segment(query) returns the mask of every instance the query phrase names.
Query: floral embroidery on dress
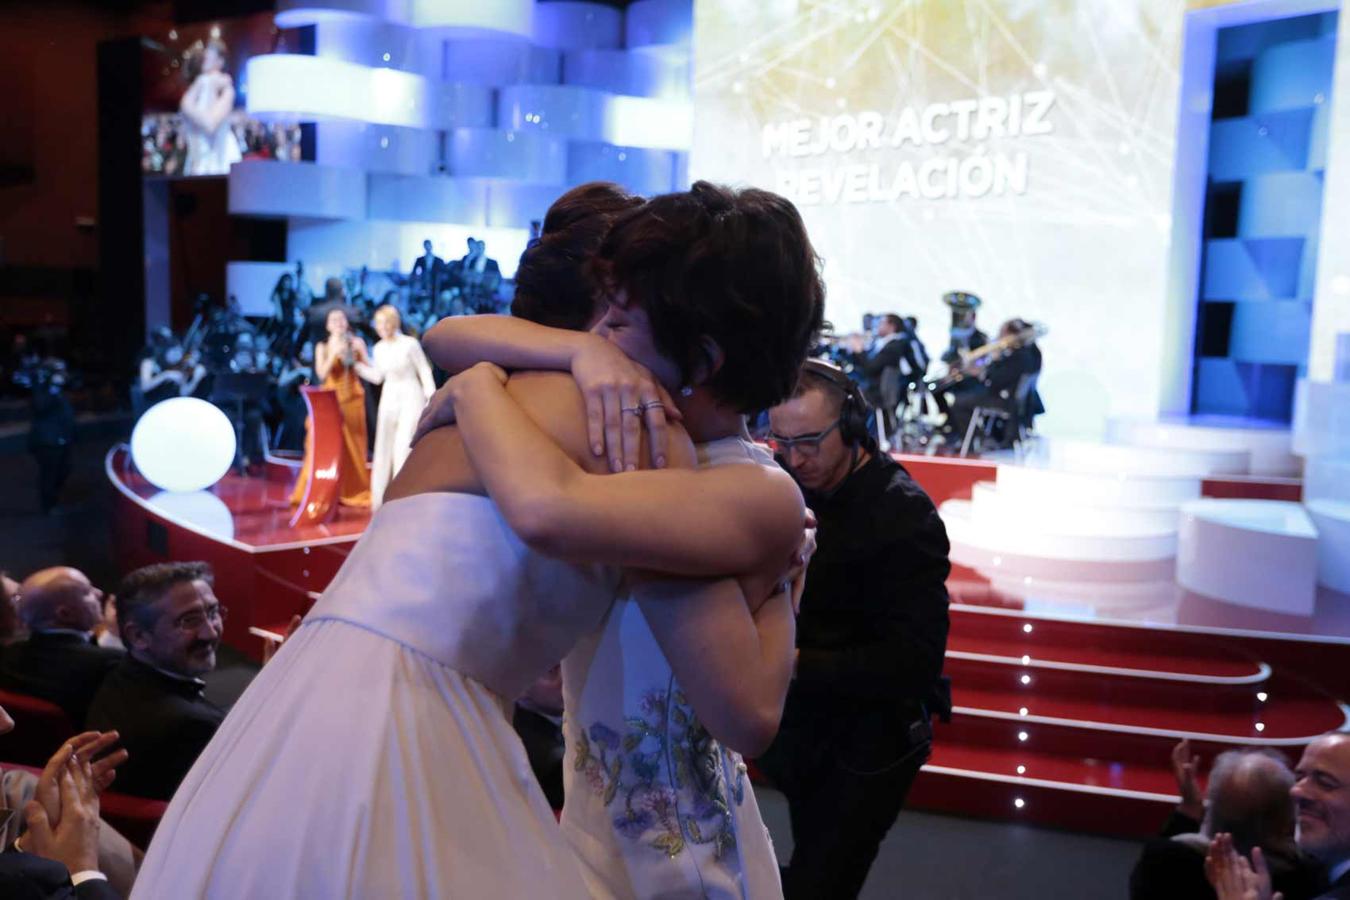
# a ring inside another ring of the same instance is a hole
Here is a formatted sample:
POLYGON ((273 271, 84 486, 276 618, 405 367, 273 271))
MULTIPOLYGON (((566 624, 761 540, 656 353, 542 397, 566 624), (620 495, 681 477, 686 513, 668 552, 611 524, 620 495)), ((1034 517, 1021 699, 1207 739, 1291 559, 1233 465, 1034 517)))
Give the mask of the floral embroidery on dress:
POLYGON ((737 846, 732 805, 741 806, 745 797, 746 767, 739 756, 723 748, 697 719, 683 694, 672 682, 670 690, 651 689, 642 697, 639 714, 626 718, 623 735, 599 721, 578 732, 574 766, 606 806, 614 810, 613 827, 627 839, 643 842, 673 859, 689 845, 711 845, 716 860, 737 846))

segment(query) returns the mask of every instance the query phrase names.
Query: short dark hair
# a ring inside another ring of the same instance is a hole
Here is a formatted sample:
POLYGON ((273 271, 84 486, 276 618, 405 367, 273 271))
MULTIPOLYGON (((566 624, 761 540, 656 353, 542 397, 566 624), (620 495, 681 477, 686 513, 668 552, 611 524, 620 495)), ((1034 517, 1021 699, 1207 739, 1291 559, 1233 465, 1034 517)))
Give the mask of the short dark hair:
POLYGON ((817 257, 797 209, 784 197, 759 189, 732 190, 700 180, 688 191, 660 196, 618 217, 592 261, 598 285, 611 294, 621 289, 648 314, 657 348, 679 366, 684 379, 689 380, 701 363, 710 363, 702 343, 710 337, 724 352, 724 361, 706 384, 720 401, 748 414, 773 406, 791 394, 800 368, 823 323, 824 290, 817 257))
POLYGON ((124 630, 128 622, 135 621, 141 628, 152 629, 155 623, 148 610, 156 603, 177 583, 205 580, 209 585, 214 583, 213 571, 209 564, 202 562, 170 562, 149 565, 133 571, 124 578, 117 589, 115 603, 119 625, 124 630))
POLYGON ((577 330, 585 329, 594 317, 597 292, 587 270, 587 265, 615 218, 623 212, 641 206, 644 201, 618 185, 608 182, 589 182, 567 191, 552 204, 546 214, 539 239, 525 250, 515 276, 516 288, 511 310, 513 316, 553 327, 577 330))

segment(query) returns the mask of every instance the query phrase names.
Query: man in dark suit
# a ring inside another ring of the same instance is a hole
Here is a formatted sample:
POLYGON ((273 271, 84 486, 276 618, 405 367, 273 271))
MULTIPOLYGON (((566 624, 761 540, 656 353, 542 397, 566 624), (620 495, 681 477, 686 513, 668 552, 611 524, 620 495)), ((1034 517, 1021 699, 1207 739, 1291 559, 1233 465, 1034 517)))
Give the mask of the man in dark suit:
POLYGON ((447 271, 445 262, 434 254, 431 240, 423 240, 424 254, 415 261, 409 279, 414 301, 428 302, 438 294, 446 277, 447 271))
POLYGON ((30 633, 28 639, 0 648, 0 687, 53 702, 63 709, 77 728, 83 724, 90 701, 105 677, 121 660, 123 653, 119 650, 97 646, 93 639, 93 630, 102 618, 103 592, 92 585, 85 574, 74 568, 59 567, 39 571, 25 579, 19 590, 19 614, 30 633))
POLYGON ((931 733, 928 717, 939 695, 948 627, 948 538, 932 501, 897 462, 878 450, 865 429, 868 412, 858 390, 843 373, 826 363, 807 362, 795 396, 770 411, 771 439, 779 458, 798 482, 819 523, 817 552, 812 560, 797 625, 797 662, 778 737, 759 761, 760 768, 788 798, 794 849, 782 878, 786 899, 857 897, 883 839, 896 820, 912 782, 930 753, 931 733))
POLYGON ((887 436, 896 431, 896 409, 907 397, 909 384, 923 378, 927 367, 926 354, 918 343, 917 337, 898 314, 891 313, 881 317, 873 344, 866 352, 854 355, 853 362, 856 370, 862 373, 867 400, 882 412, 887 436))
POLYGON ((1299 849, 1326 867, 1329 890, 1319 896, 1325 900, 1350 900, 1350 733, 1332 733, 1319 737, 1310 743, 1295 769, 1295 784, 1291 791, 1297 814, 1297 840, 1299 849))
POLYGON ((494 299, 501 282, 500 266, 496 260, 486 256, 484 241, 472 237, 468 238, 468 253, 459 260, 450 264, 448 268, 448 281, 450 285, 459 288, 468 306, 474 311, 487 312, 495 311, 494 299))
POLYGON ((1216 896, 1205 875, 1204 860, 1214 835, 1228 832, 1239 851, 1247 854, 1255 847, 1261 847, 1275 889, 1282 891, 1287 900, 1308 900, 1320 891, 1323 872, 1315 861, 1299 853, 1294 841, 1294 805, 1289 795, 1295 779, 1283 757, 1264 749, 1230 750, 1215 756, 1204 800, 1196 782, 1197 761, 1185 740, 1173 750, 1173 767, 1182 801, 1168 819, 1160 836, 1146 844, 1130 877, 1130 897, 1139 900, 1202 900, 1216 896))
POLYGON ((213 593, 211 569, 204 563, 164 563, 145 567, 129 574, 117 591, 116 606, 127 657, 107 677, 92 701, 87 718, 90 728, 119 731, 131 760, 119 770, 118 791, 144 797, 168 800, 224 718, 225 711, 204 698, 201 676, 215 669, 215 655, 221 639, 225 611, 213 593))

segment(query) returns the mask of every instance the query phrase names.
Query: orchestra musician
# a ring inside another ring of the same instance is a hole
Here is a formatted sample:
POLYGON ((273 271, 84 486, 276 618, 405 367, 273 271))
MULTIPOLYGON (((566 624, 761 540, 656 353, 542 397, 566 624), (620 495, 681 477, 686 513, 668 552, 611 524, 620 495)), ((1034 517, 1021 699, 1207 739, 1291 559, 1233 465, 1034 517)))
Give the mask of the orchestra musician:
POLYGON ((851 360, 854 372, 861 374, 865 396, 871 406, 882 411, 887 436, 893 434, 897 428, 896 409, 907 397, 909 384, 924 377, 927 367, 927 354, 914 333, 903 318, 893 312, 879 317, 872 346, 864 352, 859 344, 855 344, 851 360))
POLYGON ((1044 407, 1033 385, 1026 399, 1026 409, 1018 409, 1016 393, 1024 378, 1037 375, 1042 368, 1042 355, 1035 341, 1039 328, 1019 318, 1013 318, 1002 324, 996 342, 983 346, 964 358, 964 366, 957 367, 932 389, 940 405, 946 404, 948 416, 945 428, 949 441, 959 444, 964 438, 976 407, 1002 408, 1013 416, 1013 425, 1005 439, 1009 444, 1016 433, 1017 424, 1029 425, 1034 416, 1044 413, 1044 407), (1027 421, 1018 422, 1024 414, 1027 421))

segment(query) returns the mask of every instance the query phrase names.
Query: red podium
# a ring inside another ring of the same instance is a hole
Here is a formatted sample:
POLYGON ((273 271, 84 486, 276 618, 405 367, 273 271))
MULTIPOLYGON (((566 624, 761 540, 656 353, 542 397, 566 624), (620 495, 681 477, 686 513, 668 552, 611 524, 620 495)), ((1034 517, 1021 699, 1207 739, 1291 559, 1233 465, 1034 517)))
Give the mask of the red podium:
POLYGON ((335 389, 307 386, 300 389, 309 411, 310 431, 309 435, 308 482, 302 499, 290 523, 291 527, 321 524, 333 518, 338 506, 341 456, 343 452, 342 417, 335 389))

